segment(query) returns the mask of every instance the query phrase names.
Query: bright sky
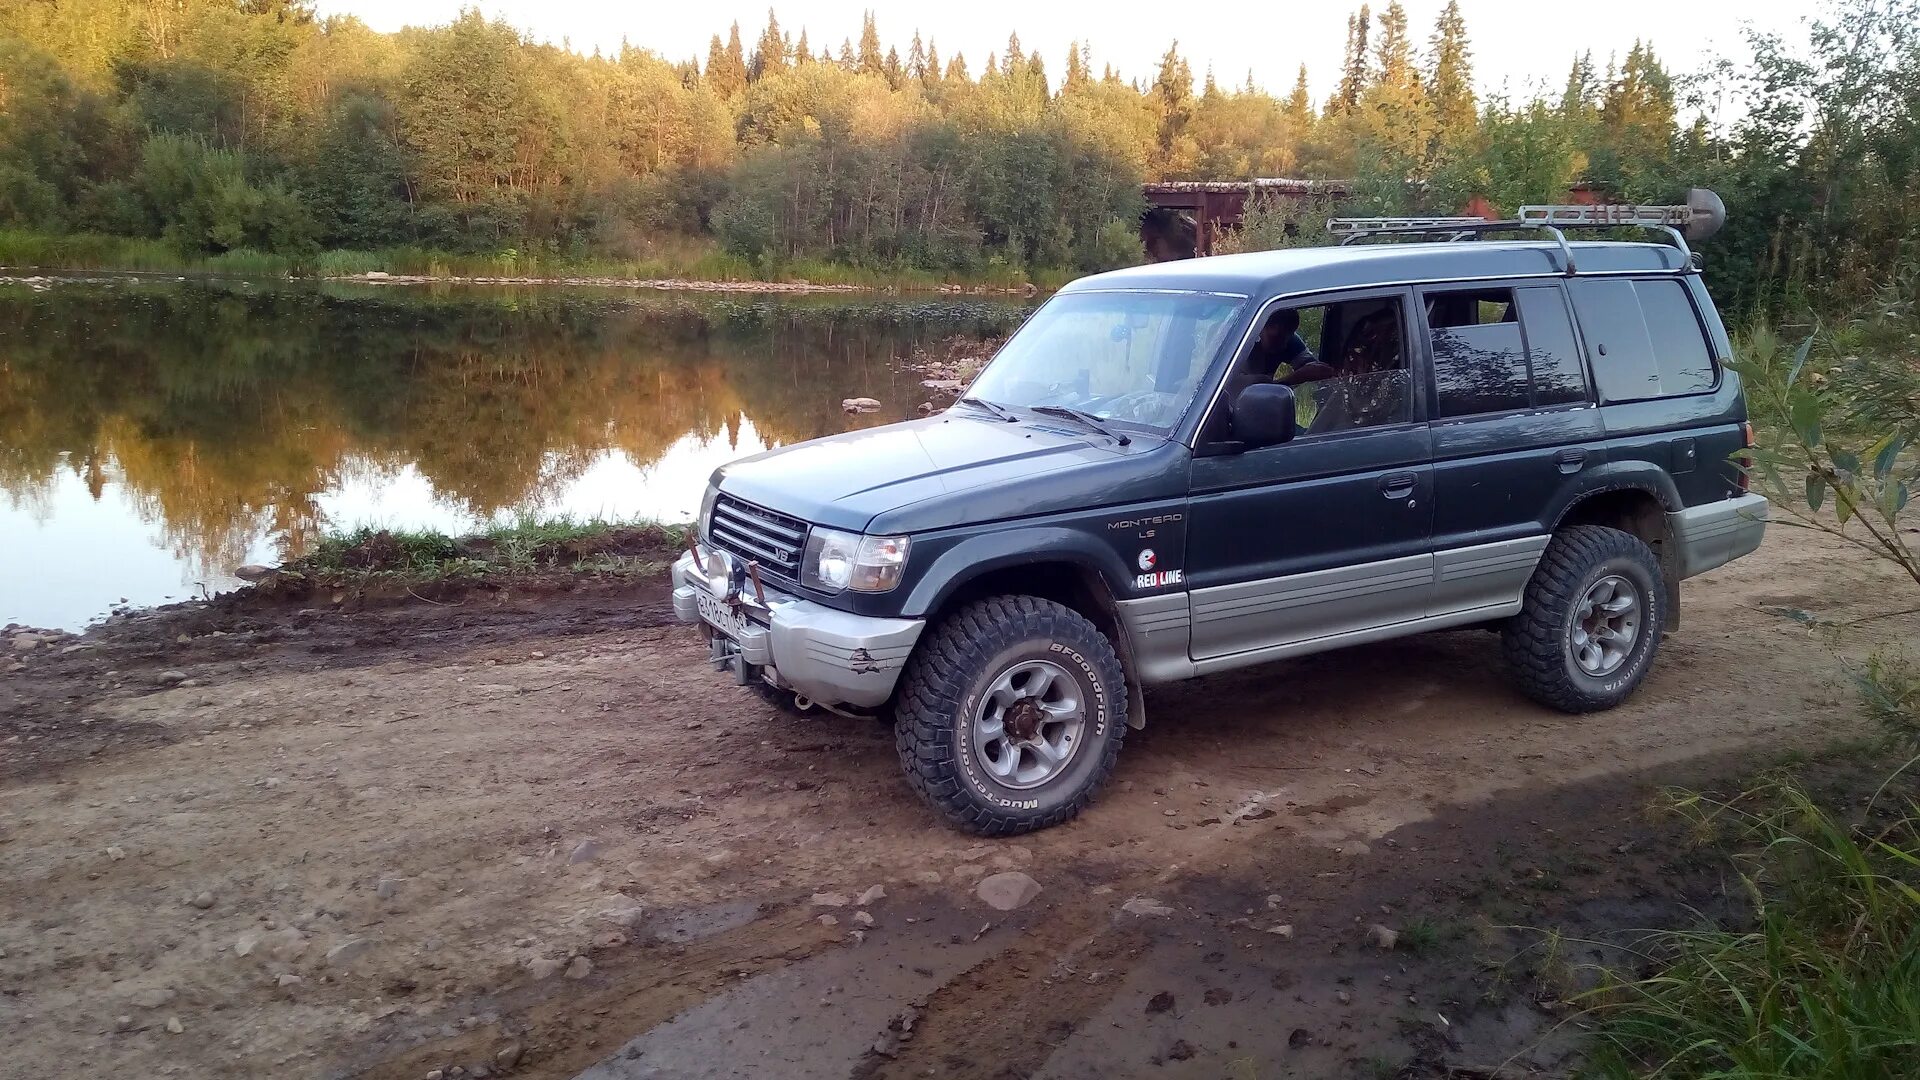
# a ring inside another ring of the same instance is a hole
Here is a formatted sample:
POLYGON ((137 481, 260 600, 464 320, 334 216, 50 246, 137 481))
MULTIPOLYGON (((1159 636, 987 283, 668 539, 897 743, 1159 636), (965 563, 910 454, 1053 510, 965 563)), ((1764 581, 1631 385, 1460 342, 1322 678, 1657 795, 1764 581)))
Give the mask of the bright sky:
MULTIPOLYGON (((1112 61, 1124 77, 1150 77, 1170 40, 1177 37, 1198 79, 1210 64, 1223 84, 1238 85, 1251 69, 1256 82, 1278 93, 1290 88, 1298 64, 1307 63, 1316 101, 1336 83, 1348 15, 1360 0, 1311 3, 1150 4, 1132 0, 1071 4, 994 0, 934 5, 906 0, 782 0, 774 5, 783 28, 796 35, 805 26, 813 50, 859 36, 862 9, 874 9, 883 43, 905 48, 915 29, 936 39, 943 59, 962 49, 976 76, 988 53, 1003 51, 1009 30, 1017 30, 1026 49, 1040 48, 1052 78, 1058 79, 1070 40, 1091 42, 1096 70, 1112 61)), ((1746 0, 1615 0, 1575 7, 1524 0, 1461 0, 1481 89, 1523 93, 1538 83, 1559 88, 1575 51, 1591 49, 1601 70, 1609 54, 1624 55, 1637 36, 1650 39, 1670 70, 1678 73, 1701 69, 1713 53, 1744 56, 1740 28, 1744 22, 1797 39, 1804 5, 1746 0)), ((766 22, 766 0, 709 0, 700 4, 608 0, 473 0, 479 8, 547 41, 568 40, 578 51, 615 50, 623 38, 677 60, 706 54, 709 37, 737 19, 748 51, 766 22)), ((322 14, 351 13, 379 31, 446 22, 457 14, 463 0, 317 0, 322 14)), ((1417 41, 1423 45, 1445 0, 1403 0, 1417 41)))

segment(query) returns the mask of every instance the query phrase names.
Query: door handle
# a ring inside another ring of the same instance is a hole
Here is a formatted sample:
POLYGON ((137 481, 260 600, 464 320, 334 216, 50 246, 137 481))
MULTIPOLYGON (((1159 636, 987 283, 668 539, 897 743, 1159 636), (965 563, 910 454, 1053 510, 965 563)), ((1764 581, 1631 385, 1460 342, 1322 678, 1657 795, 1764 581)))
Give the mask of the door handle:
POLYGON ((1382 478, 1379 483, 1380 490, 1386 498, 1396 500, 1405 498, 1412 494, 1417 480, 1415 474, 1408 473, 1391 474, 1382 478))
POLYGON ((1588 455, 1587 451, 1582 448, 1567 448, 1557 452, 1554 457, 1555 464, 1560 472, 1564 474, 1572 474, 1581 470, 1588 455))

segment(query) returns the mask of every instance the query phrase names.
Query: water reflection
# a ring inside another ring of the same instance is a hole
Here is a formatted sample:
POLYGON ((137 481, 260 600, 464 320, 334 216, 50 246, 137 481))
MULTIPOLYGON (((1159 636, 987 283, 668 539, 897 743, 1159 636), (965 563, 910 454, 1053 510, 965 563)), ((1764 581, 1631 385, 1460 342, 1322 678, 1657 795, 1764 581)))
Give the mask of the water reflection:
POLYGON ((1023 314, 1012 305, 464 291, 420 292, 118 281, 63 285, 44 292, 0 285, 0 620, 74 627, 125 597, 138 604, 229 585, 232 566, 297 554, 326 529, 370 522, 461 530, 483 519, 522 512, 690 517, 710 469, 742 453, 908 415, 925 394, 895 360, 930 338, 1000 333, 1023 314), (876 416, 847 417, 838 402, 854 395, 878 397, 888 408, 876 416))

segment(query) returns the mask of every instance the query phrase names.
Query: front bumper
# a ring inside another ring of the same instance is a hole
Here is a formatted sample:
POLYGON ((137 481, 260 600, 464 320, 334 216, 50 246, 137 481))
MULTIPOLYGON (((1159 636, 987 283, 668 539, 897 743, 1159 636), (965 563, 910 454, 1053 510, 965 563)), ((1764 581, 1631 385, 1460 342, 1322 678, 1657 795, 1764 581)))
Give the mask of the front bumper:
POLYGON ((702 625, 716 641, 715 656, 743 682, 756 677, 824 704, 873 708, 886 703, 925 624, 924 620, 869 617, 846 612, 767 588, 765 607, 749 601, 736 606, 747 618, 738 635, 716 628, 701 617, 698 595, 725 596, 728 554, 702 544, 699 558, 714 575, 702 574, 692 553, 682 554, 671 569, 675 615, 683 622, 702 625))
POLYGON ((1768 500, 1759 494, 1749 494, 1668 513, 1669 530, 1676 546, 1679 577, 1686 578, 1713 569, 1753 552, 1763 540, 1768 514, 1768 500))

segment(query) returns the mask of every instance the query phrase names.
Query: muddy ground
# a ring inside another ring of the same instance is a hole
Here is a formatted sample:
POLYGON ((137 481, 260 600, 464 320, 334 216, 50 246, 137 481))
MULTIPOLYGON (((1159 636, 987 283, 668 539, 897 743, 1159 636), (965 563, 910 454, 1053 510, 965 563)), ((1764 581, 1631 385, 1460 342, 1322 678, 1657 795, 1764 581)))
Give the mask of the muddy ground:
POLYGON ((0 1075, 343 1076, 1240 1077, 1553 1075, 1567 1069, 1582 1023, 1569 1001, 1640 927, 1681 924, 1724 906, 1725 866, 1643 811, 1662 783, 1717 783, 1866 732, 1837 658, 1920 634, 1913 614, 1812 634, 1807 618, 1842 624, 1899 607, 1891 578, 1847 546, 1779 527, 1756 556, 1686 584, 1683 621, 1634 701, 1605 716, 1565 717, 1528 704, 1502 681, 1494 638, 1471 630, 1354 649, 1167 688, 1150 696, 1151 725, 1130 735, 1111 789, 1082 819, 1040 835, 988 843, 944 829, 898 779, 890 733, 876 722, 785 719, 707 669, 692 632, 674 625, 658 585, 586 584, 574 591, 486 592, 399 607, 230 601, 120 618, 86 636, 0 650, 0 1023, 10 1036, 0 1075), (1032 875, 1041 892, 1018 911, 999 913, 975 897, 979 878, 1011 870, 1032 875), (1376 923, 1400 935, 1391 951, 1371 941, 1376 923))

